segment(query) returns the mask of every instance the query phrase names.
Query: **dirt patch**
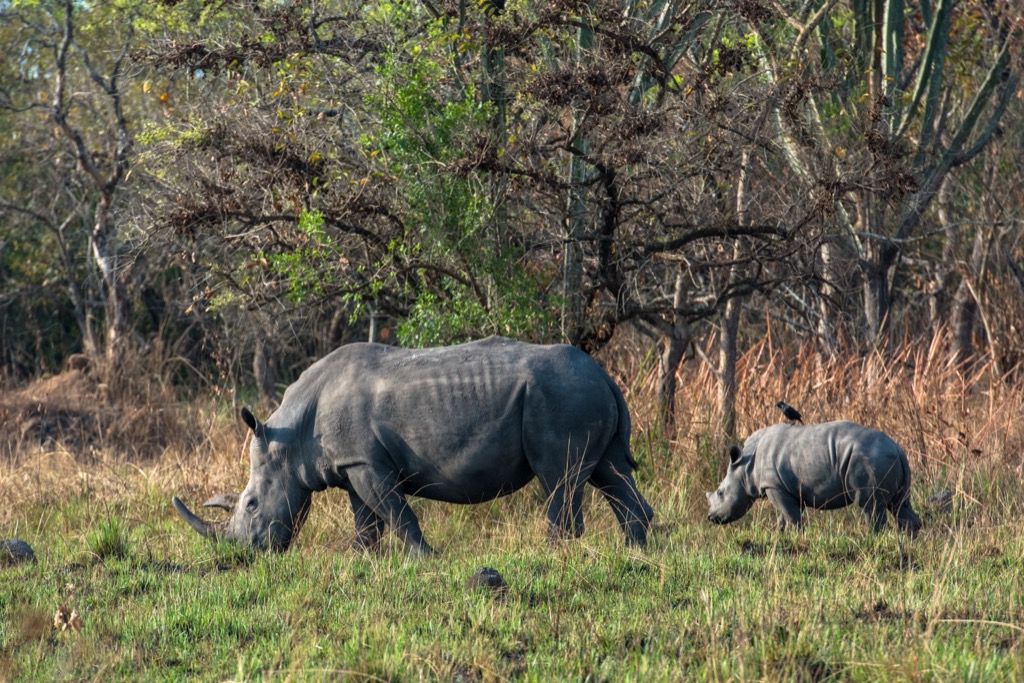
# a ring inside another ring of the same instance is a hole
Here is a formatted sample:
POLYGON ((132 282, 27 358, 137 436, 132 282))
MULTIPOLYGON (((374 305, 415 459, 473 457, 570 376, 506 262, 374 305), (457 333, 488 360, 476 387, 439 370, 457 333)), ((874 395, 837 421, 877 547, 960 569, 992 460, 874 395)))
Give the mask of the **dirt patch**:
POLYGON ((806 552, 806 543, 795 542, 788 539, 783 539, 773 543, 759 543, 749 540, 742 541, 739 545, 741 553, 757 557, 762 557, 774 553, 785 556, 794 556, 802 554, 806 552))
POLYGON ((69 367, 59 374, 37 380, 20 389, 4 393, 0 398, 0 429, 9 437, 0 442, 0 458, 16 459, 21 452, 34 449, 64 448, 80 460, 87 460, 99 451, 141 459, 157 456, 172 444, 178 445, 189 432, 180 423, 173 399, 164 392, 151 389, 122 391, 121 396, 113 397, 105 384, 91 374, 88 366, 80 363, 69 363, 69 367))

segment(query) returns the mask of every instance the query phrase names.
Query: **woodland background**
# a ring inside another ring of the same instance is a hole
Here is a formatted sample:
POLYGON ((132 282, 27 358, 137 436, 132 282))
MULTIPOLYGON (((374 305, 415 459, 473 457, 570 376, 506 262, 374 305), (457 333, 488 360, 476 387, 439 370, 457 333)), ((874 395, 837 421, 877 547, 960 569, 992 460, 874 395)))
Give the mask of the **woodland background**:
POLYGON ((1020 77, 1024 12, 1012 0, 609 0, 550 2, 428 0, 408 3, 112 0, 101 2, 0 1, 0 387, 7 391, 62 369, 91 373, 111 396, 155 382, 180 396, 256 387, 266 404, 311 361, 344 342, 371 338, 407 345, 446 344, 492 334, 579 345, 622 373, 646 368, 660 419, 672 422, 681 364, 710 369, 719 389, 711 423, 725 436, 735 435, 736 358, 765 345, 788 350, 778 370, 870 358, 916 373, 923 349, 930 365, 973 386, 1018 382, 1024 357, 1024 116, 1020 77))
POLYGON ((248 0, 0 0, 0 530, 33 546, 37 560, 0 568, 0 680, 439 680, 990 681, 1024 679, 1024 502, 1019 491, 1024 469, 1024 100, 1021 87, 1024 11, 1016 0, 682 0, 325 2, 248 0), (301 370, 339 344, 370 338, 406 345, 447 344, 490 334, 576 344, 596 356, 620 384, 631 410, 638 485, 657 512, 647 553, 625 548, 609 506, 587 495, 585 536, 554 548, 544 543, 543 493, 536 489, 476 507, 410 500, 439 556, 420 561, 398 552, 349 553, 355 529, 344 491, 323 491, 292 552, 259 556, 198 537, 181 522, 169 502, 173 494, 193 504, 244 484, 249 469, 237 405, 252 403, 262 417, 301 370), (918 538, 869 533, 856 510, 810 514, 800 535, 779 534, 768 503, 726 529, 707 522, 704 493, 721 479, 728 441, 781 418, 778 399, 797 405, 809 423, 846 416, 890 433, 909 455, 913 503, 926 524, 918 538), (482 565, 499 569, 509 586, 501 597, 465 589, 466 578, 482 565))

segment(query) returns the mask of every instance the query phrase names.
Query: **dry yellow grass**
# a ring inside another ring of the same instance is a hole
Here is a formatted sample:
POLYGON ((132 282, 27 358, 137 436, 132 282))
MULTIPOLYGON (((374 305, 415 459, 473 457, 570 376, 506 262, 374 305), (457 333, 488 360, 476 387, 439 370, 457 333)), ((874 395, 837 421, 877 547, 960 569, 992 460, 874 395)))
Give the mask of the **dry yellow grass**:
MULTIPOLYGON (((887 353, 848 354, 823 361, 809 345, 791 347, 766 337, 751 346, 738 360, 737 423, 739 440, 755 429, 782 419, 774 403, 783 399, 800 409, 806 422, 849 419, 886 431, 907 451, 913 469, 916 498, 943 487, 956 488, 966 501, 979 501, 973 489, 980 482, 1019 481, 1024 470, 1024 386, 992 377, 990 365, 980 363, 967 374, 945 362, 945 338, 938 334, 930 346, 908 344, 887 353)), ((207 399, 175 404, 169 391, 150 391, 116 401, 98 399, 100 390, 76 370, 41 382, 3 399, 7 456, 0 462, 0 526, 8 526, 16 509, 84 491, 99 497, 117 497, 142 488, 199 499, 215 491, 241 489, 247 476, 246 428, 207 399), (91 407, 101 427, 86 437, 43 426, 54 435, 40 443, 37 432, 48 411, 53 425, 75 428, 69 417, 87 415, 91 407)), ((679 486, 690 487, 685 499, 712 481, 725 462, 724 445, 715 430, 716 378, 708 365, 696 358, 680 369, 676 426, 670 434, 663 434, 653 401, 656 366, 641 350, 625 347, 607 357, 623 386, 634 421, 634 447, 652 471, 643 475, 646 486, 662 490, 651 495, 679 500, 679 486)), ((701 514, 702 497, 682 503, 693 514, 701 514)))

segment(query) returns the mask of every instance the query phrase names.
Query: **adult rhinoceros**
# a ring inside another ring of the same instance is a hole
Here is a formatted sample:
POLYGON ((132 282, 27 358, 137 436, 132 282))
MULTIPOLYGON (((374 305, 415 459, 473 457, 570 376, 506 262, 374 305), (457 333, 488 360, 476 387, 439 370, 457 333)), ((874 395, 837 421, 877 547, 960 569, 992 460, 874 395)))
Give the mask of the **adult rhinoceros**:
POLYGON ((406 349, 367 343, 347 344, 310 366, 285 392, 281 405, 264 424, 245 408, 240 415, 252 431, 249 483, 241 494, 222 494, 206 503, 232 510, 230 520, 215 524, 196 517, 176 496, 172 502, 180 514, 198 533, 249 543, 260 549, 286 550, 306 516, 313 493, 334 485, 348 491, 355 519, 355 546, 364 548, 376 545, 387 523, 412 553, 431 552, 405 495, 463 504, 484 502, 517 490, 537 476, 546 494, 550 538, 577 537, 584 531, 581 510, 583 486, 588 480, 605 495, 630 544, 644 546, 653 512, 637 489, 630 471, 637 466, 629 451, 630 416, 619 388, 603 369, 582 351, 567 345, 540 346, 493 337, 446 348, 406 349))

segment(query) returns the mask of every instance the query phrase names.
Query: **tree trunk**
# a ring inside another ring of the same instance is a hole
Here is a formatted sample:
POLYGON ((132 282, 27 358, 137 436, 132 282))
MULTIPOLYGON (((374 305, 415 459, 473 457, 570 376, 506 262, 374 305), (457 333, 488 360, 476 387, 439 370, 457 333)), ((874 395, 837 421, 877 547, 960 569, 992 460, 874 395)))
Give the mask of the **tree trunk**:
POLYGON ((76 323, 82 336, 83 354, 93 361, 98 357, 99 345, 95 337, 92 311, 86 300, 76 275, 75 261, 64 232, 69 223, 78 218, 73 213, 59 226, 53 226, 52 230, 56 239, 67 286, 68 295, 71 302, 76 323))
POLYGON ((835 245, 827 240, 821 244, 819 251, 821 262, 821 273, 822 282, 818 304, 817 340, 818 360, 819 364, 834 357, 836 352, 836 336, 834 328, 831 322, 833 305, 837 294, 835 283, 838 278, 838 271, 835 261, 835 245))
POLYGON ((974 332, 980 305, 970 284, 971 279, 977 281, 983 271, 988 249, 989 239, 984 229, 978 229, 974 236, 967 272, 962 277, 953 299, 951 315, 953 362, 958 366, 968 367, 973 361, 976 353, 974 342, 974 332))
POLYGON ((109 193, 103 192, 96 210, 94 226, 91 238, 91 248, 94 262, 100 275, 104 297, 104 317, 106 364, 106 372, 111 375, 115 374, 125 352, 124 341, 128 327, 127 300, 121 278, 120 268, 114 248, 110 243, 111 229, 109 211, 113 198, 109 193))
MULTIPOLYGON (((737 343, 738 327, 742 304, 741 297, 731 296, 728 300, 721 319, 721 328, 717 368, 718 388, 717 394, 718 422, 719 433, 725 440, 734 440, 736 431, 736 417, 735 404, 737 343)), ((749 210, 750 200, 750 152, 747 148, 742 153, 736 192, 736 209, 737 221, 742 227, 750 224, 749 210)), ((741 243, 738 238, 733 245, 733 264, 730 268, 728 284, 733 285, 740 276, 738 261, 741 251, 741 243)))
MULTIPOLYGON (((568 171, 569 181, 566 214, 566 231, 567 235, 563 259, 563 290, 564 306, 562 316, 563 335, 570 344, 577 344, 583 336, 584 328, 583 318, 585 305, 583 287, 583 251, 582 244, 587 232, 587 221, 585 200, 587 172, 585 157, 589 150, 589 143, 586 137, 578 133, 577 129, 581 121, 582 111, 573 111, 573 133, 568 171)), ((594 34, 590 28, 583 26, 578 29, 577 42, 577 62, 582 63, 590 59, 589 53, 593 46, 594 34)))
POLYGON ((890 283, 899 249, 888 242, 868 249, 869 255, 862 263, 863 283, 862 291, 866 338, 870 346, 879 346, 884 344, 888 332, 891 301, 890 283))
MULTIPOLYGON (((495 112, 491 120, 492 144, 495 150, 502 150, 508 142, 507 125, 507 80, 504 48, 484 44, 481 51, 481 66, 483 74, 482 95, 484 101, 492 103, 495 112)), ((489 172, 489 191, 494 212, 491 224, 492 240, 497 244, 508 238, 508 224, 506 194, 508 190, 508 181, 505 173, 489 172)), ((485 12, 489 21, 503 13, 504 3, 488 2, 489 11, 485 12)), ((460 3, 460 12, 463 11, 460 3)))
POLYGON ((657 396, 658 414, 666 431, 670 431, 675 426, 675 397, 677 385, 676 377, 679 366, 690 343, 691 336, 688 322, 679 313, 686 296, 685 277, 681 266, 676 276, 673 295, 673 312, 671 322, 659 345, 659 363, 657 383, 657 396))
POLYGON ((950 186, 951 182, 943 182, 937 197, 936 214, 944 233, 941 254, 932 276, 932 294, 929 301, 929 323, 934 334, 947 320, 947 315, 950 310, 950 291, 956 279, 954 264, 959 237, 951 217, 952 200, 950 186))
POLYGON ((736 414, 735 405, 736 383, 737 337, 742 302, 739 297, 732 297, 727 303, 721 321, 721 330, 719 342, 718 377, 718 389, 717 393, 719 434, 726 440, 733 441, 736 436, 736 414))
POLYGON ((80 94, 69 95, 67 80, 69 71, 68 58, 73 46, 82 51, 75 42, 74 1, 65 0, 62 28, 63 35, 55 53, 55 80, 50 116, 60 134, 66 139, 78 164, 96 193, 92 227, 89 238, 92 261, 98 271, 104 304, 105 356, 104 371, 110 384, 116 382, 123 364, 128 323, 127 298, 123 283, 123 265, 119 262, 114 225, 110 214, 116 190, 126 175, 131 147, 131 140, 121 101, 120 79, 130 43, 126 41, 120 53, 115 58, 108 76, 100 75, 84 52, 81 63, 93 82, 99 86, 113 114, 113 147, 106 149, 90 149, 81 130, 73 124, 71 114, 80 94))
POLYGON ((276 402, 276 375, 272 358, 273 349, 270 343, 264 339, 258 339, 255 344, 253 356, 253 372, 260 402, 263 407, 268 409, 274 406, 276 402))

